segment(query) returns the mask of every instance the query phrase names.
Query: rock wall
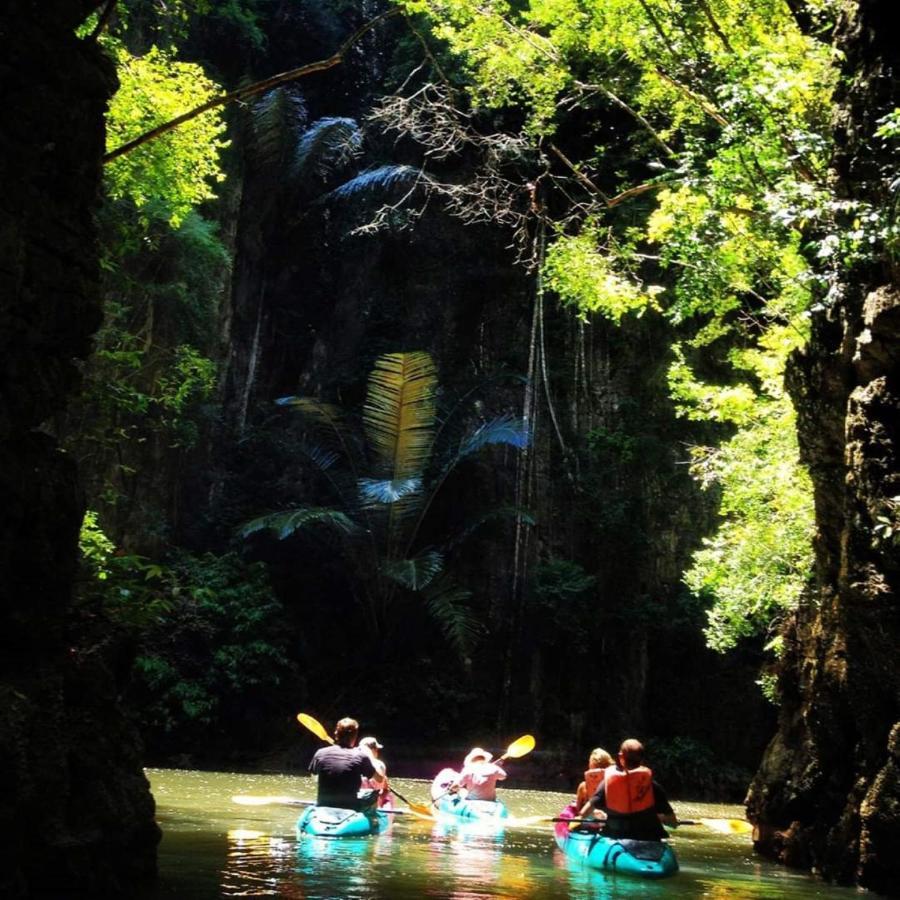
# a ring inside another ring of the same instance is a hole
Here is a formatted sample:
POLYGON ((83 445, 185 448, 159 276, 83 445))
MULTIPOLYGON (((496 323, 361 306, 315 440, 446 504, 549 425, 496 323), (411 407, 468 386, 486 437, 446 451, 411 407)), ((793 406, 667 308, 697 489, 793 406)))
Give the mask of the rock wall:
POLYGON ((157 837, 152 796, 141 769, 137 739, 117 705, 117 647, 95 626, 91 646, 70 647, 71 601, 83 504, 74 464, 39 426, 62 407, 78 381, 78 362, 89 352, 91 336, 100 321, 97 252, 92 214, 100 181, 104 107, 116 84, 112 68, 93 42, 76 40, 74 29, 100 0, 10 0, 0 24, 0 398, 0 709, 0 831, 3 835, 0 893, 3 897, 132 895, 134 883, 154 872, 157 837))
MULTIPOLYGON (((828 296, 814 316, 811 343, 789 372, 789 386, 798 408, 800 445, 815 485, 817 528, 815 585, 791 625, 780 684, 784 699, 778 732, 767 751, 748 798, 748 813, 756 824, 756 847, 789 864, 814 869, 841 882, 857 882, 885 893, 900 892, 900 601, 897 593, 900 564, 897 536, 875 530, 884 520, 898 525, 896 498, 900 493, 900 300, 895 246, 837 271, 828 296)), ((897 177, 894 144, 873 138, 879 119, 900 104, 900 51, 891 36, 892 0, 857 0, 846 5, 835 38, 844 55, 836 125, 835 186, 844 199, 868 202, 887 213, 890 182, 897 177)))
MULTIPOLYGON (((723 755, 751 768, 770 728, 754 679, 756 661, 724 660, 703 646, 696 610, 690 639, 666 631, 678 612, 681 573, 701 534, 712 528, 715 498, 701 494, 680 462, 684 443, 701 438, 673 414, 665 380, 671 336, 662 320, 649 316, 619 331, 598 318, 585 324, 548 294, 537 307, 535 276, 515 264, 509 236, 501 227, 465 226, 433 202, 411 229, 351 235, 383 201, 376 194, 340 204, 323 203, 321 195, 341 181, 291 186, 291 157, 270 140, 262 142, 249 124, 241 134, 242 204, 238 220, 224 405, 231 432, 221 442, 217 521, 245 502, 244 519, 284 503, 285 478, 268 492, 261 473, 273 464, 256 441, 263 424, 273 420, 272 398, 302 392, 352 406, 360 401, 371 362, 380 352, 427 348, 437 359, 444 388, 462 391, 481 379, 496 379, 478 416, 528 410, 535 437, 522 468, 511 453, 493 453, 469 467, 434 508, 437 520, 459 523, 491 506, 523 505, 538 522, 516 541, 514 527, 484 529, 456 573, 472 589, 489 636, 469 670, 490 690, 474 689, 463 710, 447 710, 469 729, 534 730, 573 747, 616 742, 628 734, 703 734, 723 755), (534 573, 547 560, 572 561, 596 580, 578 615, 556 610, 551 627, 533 592, 534 573), (730 720, 736 690, 742 695, 744 729, 716 736, 708 723, 730 720), (670 710, 674 688, 687 698, 681 718, 670 710), (247 455, 242 474, 235 461, 247 455)), ((324 117, 349 116, 362 122, 372 99, 386 92, 384 58, 404 35, 396 23, 326 78, 299 82, 284 105, 289 116, 283 137, 324 117)), ((270 32, 265 72, 320 55, 324 23, 298 18, 270 32)), ((364 152, 349 174, 389 163, 419 164, 420 150, 367 127, 364 152)), ((311 559, 299 570, 288 549, 272 549, 286 601, 316 606, 310 585, 311 559)), ((447 180, 471 178, 465 159, 448 163, 447 180)), ((452 650, 445 647, 437 669, 456 673, 452 650)), ((382 693, 409 695, 408 686, 395 685, 382 693)), ((324 667, 308 661, 312 680, 324 667)), ((333 581, 322 604, 334 602, 333 581)), ((406 712, 396 726, 415 720, 406 712)))

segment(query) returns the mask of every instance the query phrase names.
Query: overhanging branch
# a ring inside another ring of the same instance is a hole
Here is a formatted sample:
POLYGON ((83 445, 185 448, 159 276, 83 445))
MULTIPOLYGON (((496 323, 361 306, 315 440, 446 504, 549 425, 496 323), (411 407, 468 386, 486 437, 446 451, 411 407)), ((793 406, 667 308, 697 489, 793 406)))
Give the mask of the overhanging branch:
POLYGON ((329 69, 341 63, 345 54, 366 33, 388 18, 398 14, 401 10, 391 9, 364 24, 345 40, 334 54, 328 58, 310 63, 216 97, 197 107, 147 131, 104 155, 103 159, 104 165, 169 132, 210 110, 235 101, 244 100, 305 76, 329 69))

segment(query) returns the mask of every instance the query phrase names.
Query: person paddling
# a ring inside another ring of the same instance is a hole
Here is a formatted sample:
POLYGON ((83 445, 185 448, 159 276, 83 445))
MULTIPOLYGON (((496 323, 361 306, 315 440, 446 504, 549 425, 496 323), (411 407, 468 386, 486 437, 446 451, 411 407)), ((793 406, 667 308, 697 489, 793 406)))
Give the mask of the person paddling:
POLYGON ((653 778, 651 769, 643 765, 644 755, 644 746, 634 738, 623 742, 619 750, 617 764, 605 770, 603 780, 594 794, 582 807, 579 814, 581 818, 589 817, 595 808, 605 813, 606 821, 603 833, 606 837, 654 841, 660 840, 667 835, 662 825, 678 826, 677 818, 662 788, 653 778))
POLYGON ((370 779, 377 788, 385 782, 384 774, 377 770, 370 752, 356 747, 359 726, 357 721, 351 718, 343 718, 337 723, 334 734, 335 744, 322 748, 315 753, 309 765, 309 772, 318 776, 317 805, 359 810, 372 806, 376 798, 375 794, 361 798, 359 794, 362 778, 370 779))
POLYGON ((386 765, 380 757, 380 751, 384 748, 375 736, 366 736, 359 741, 359 747, 369 753, 376 771, 381 775, 382 781, 378 785, 371 777, 363 777, 361 783, 361 791, 374 790, 378 795, 378 806, 382 807, 390 804, 389 786, 386 774, 386 765))
MULTIPOLYGON (((465 799, 470 800, 477 800, 496 801, 496 785, 498 781, 505 780, 507 776, 505 770, 492 761, 491 753, 476 746, 467 755, 458 778, 450 788, 451 793, 462 789, 466 790, 465 799)), ((505 759, 501 757, 497 762, 501 762, 505 759)))

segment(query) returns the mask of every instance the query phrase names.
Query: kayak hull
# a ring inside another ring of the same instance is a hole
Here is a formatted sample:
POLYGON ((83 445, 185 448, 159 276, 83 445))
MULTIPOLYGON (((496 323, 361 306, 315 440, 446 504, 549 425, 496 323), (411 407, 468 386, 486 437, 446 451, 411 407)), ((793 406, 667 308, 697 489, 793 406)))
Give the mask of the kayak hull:
POLYGON ((360 837, 379 834, 387 830, 391 823, 391 817, 386 813, 374 810, 365 812, 342 808, 330 807, 310 806, 299 817, 296 826, 298 837, 306 835, 337 838, 346 837, 360 837))
POLYGON ((459 793, 450 794, 447 789, 459 779, 459 773, 455 770, 446 767, 432 780, 431 791, 434 806, 440 813, 467 821, 497 821, 508 818, 509 812, 501 800, 468 800, 459 793))
POLYGON ((679 868, 677 858, 671 846, 666 841, 640 841, 604 837, 600 831, 591 832, 569 831, 568 822, 558 822, 555 828, 556 843, 566 856, 593 869, 637 876, 649 879, 659 879, 669 877, 677 873, 679 868))
POLYGON ((467 800, 455 795, 448 795, 438 800, 436 806, 439 812, 448 815, 464 820, 491 821, 500 821, 509 817, 509 813, 503 801, 467 800))

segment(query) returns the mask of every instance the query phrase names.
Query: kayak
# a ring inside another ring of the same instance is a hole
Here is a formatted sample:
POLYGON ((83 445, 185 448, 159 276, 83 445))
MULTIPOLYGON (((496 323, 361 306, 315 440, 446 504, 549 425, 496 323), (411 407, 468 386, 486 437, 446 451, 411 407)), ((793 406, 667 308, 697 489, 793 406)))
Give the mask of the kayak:
POLYGON ((505 804, 498 800, 468 800, 459 793, 450 794, 447 789, 457 780, 459 773, 453 769, 445 768, 432 780, 431 793, 434 805, 439 812, 465 820, 493 821, 508 818, 509 814, 505 804))
POLYGON ((508 818, 509 814, 503 801, 467 800, 457 795, 447 795, 437 801, 436 806, 439 812, 454 816, 462 819, 483 821, 488 820, 499 820, 508 818))
MULTIPOLYGON (((566 821, 555 824, 555 836, 557 845, 570 858, 592 868, 611 872, 629 874, 652 879, 668 877, 678 872, 678 861, 672 848, 666 841, 644 841, 604 837, 601 831, 586 832, 570 830, 566 821)), ((562 816, 571 817, 571 810, 564 810, 562 816)))
POLYGON ((364 812, 343 808, 319 806, 310 806, 302 813, 297 822, 296 829, 298 837, 309 835, 327 837, 357 837, 380 834, 388 829, 391 823, 391 816, 384 812, 373 810, 364 812))

